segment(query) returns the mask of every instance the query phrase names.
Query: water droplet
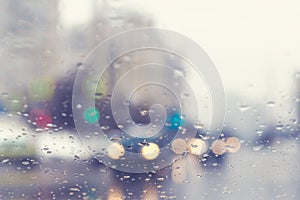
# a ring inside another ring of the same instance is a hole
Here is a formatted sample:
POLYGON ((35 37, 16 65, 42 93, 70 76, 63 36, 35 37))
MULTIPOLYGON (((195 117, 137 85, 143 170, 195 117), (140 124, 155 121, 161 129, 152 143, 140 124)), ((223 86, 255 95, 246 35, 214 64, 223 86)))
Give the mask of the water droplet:
POLYGON ((176 79, 180 77, 184 77, 184 75, 182 71, 178 70, 175 69, 174 72, 174 78, 176 79))
POLYGON ((264 144, 262 144, 252 147, 253 152, 254 151, 258 151, 261 150, 264 146, 264 144))
POLYGON ((141 112, 140 110, 140 114, 143 116, 146 116, 148 114, 148 110, 143 110, 141 112))
POLYGON ((9 160, 10 159, 4 159, 0 162, 3 164, 7 163, 9 160))
POLYGON ((74 187, 69 189, 71 191, 79 192, 81 190, 78 188, 74 187))
POLYGON ((180 96, 180 98, 185 99, 189 97, 189 94, 187 93, 181 93, 180 96))
POLYGON ((267 102, 267 106, 270 107, 274 107, 276 103, 272 101, 268 101, 270 102, 267 102))
POLYGON ((250 109, 250 106, 246 105, 240 105, 240 109, 243 113, 244 112, 250 109))
POLYGON ((160 177, 158 178, 157 179, 157 180, 162 182, 163 181, 166 179, 164 177, 160 177))
POLYGON ((195 123, 197 124, 194 124, 194 128, 198 129, 202 129, 204 126, 204 124, 199 123, 195 123))
POLYGON ((275 129, 278 130, 282 130, 284 126, 285 125, 280 124, 278 125, 277 125, 275 129))
POLYGON ((297 124, 297 119, 290 119, 290 122, 293 124, 297 124))
POLYGON ((29 165, 29 161, 22 161, 22 165, 29 165))
POLYGON ((103 97, 103 94, 101 93, 95 93, 95 98, 98 98, 99 99, 103 97))
POLYGON ((127 179, 131 178, 130 177, 129 175, 126 175, 122 178, 127 179))

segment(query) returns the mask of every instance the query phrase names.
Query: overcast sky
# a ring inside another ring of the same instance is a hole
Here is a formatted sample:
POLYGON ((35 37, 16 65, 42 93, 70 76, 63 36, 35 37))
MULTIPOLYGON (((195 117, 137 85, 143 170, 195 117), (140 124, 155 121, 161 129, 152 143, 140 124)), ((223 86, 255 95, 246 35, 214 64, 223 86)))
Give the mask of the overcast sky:
MULTIPOLYGON (((249 85, 253 85, 251 90, 255 95, 274 92, 270 92, 270 87, 280 90, 286 90, 291 88, 293 72, 300 68, 300 1, 277 1, 271 0, 263 1, 259 0, 243 1, 236 0, 220 1, 213 0, 209 1, 196 0, 166 0, 162 1, 144 0, 130 0, 128 5, 146 10, 155 16, 158 27, 162 27, 177 31, 189 37, 198 43, 205 50, 215 63, 222 77, 226 88, 234 90, 244 90, 249 85)), ((87 11, 93 7, 83 1, 71 1, 73 9, 68 9, 69 4, 65 8, 65 18, 71 22, 83 23, 91 14, 87 11), (80 15, 71 14, 75 7, 80 15)), ((114 2, 123 2, 121 1, 111 1, 114 2)))

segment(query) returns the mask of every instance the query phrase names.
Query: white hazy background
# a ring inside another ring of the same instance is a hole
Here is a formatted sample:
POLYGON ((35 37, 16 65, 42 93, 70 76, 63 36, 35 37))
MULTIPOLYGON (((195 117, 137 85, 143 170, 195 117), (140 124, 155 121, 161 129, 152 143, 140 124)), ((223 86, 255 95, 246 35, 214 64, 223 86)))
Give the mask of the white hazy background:
MULTIPOLYGON (((185 35, 198 43, 208 54, 212 59, 220 73, 227 95, 236 94, 247 101, 241 100, 240 104, 246 104, 252 101, 261 104, 265 104, 275 101, 276 105, 272 110, 274 115, 279 116, 277 120, 289 119, 295 117, 295 103, 296 89, 295 72, 300 71, 300 22, 300 2, 289 0, 285 1, 271 0, 262 1, 258 0, 245 1, 233 0, 226 1, 180 0, 166 0, 162 1, 144 0, 129 0, 125 1, 113 0, 111 1, 98 1, 98 4, 107 3, 111 5, 136 9, 153 15, 155 20, 155 26, 172 30, 185 35)), ((65 0, 61 2, 61 20, 64 25, 72 27, 89 21, 92 16, 91 11, 93 7, 90 1, 79 0, 75 1, 65 0)))
MULTIPOLYGON (((269 92, 269 86, 271 85, 279 90, 286 90, 291 87, 293 72, 300 68, 300 25, 299 21, 300 17, 300 1, 286 1, 270 0, 262 1, 256 0, 246 1, 230 0, 225 2, 213 0, 212 1, 192 0, 178 1, 180 0, 166 0, 162 1, 142 0, 117 1, 115 0, 115 4, 119 4, 146 10, 155 17, 158 27, 162 27, 177 31, 191 38, 204 48, 208 54, 214 61, 222 76, 225 86, 231 89, 239 90, 253 84, 253 95, 262 95, 269 92)), ((93 8, 89 1, 78 0, 76 1, 64 0, 65 7, 62 13, 62 19, 64 23, 70 24, 83 23, 91 17, 90 10, 93 8)))

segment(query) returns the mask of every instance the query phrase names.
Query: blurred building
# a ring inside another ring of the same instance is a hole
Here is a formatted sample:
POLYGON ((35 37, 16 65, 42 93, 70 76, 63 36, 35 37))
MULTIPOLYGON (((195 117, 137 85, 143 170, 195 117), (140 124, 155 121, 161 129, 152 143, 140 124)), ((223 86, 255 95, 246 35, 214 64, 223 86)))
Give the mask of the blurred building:
POLYGON ((300 134, 300 72, 296 72, 294 75, 295 82, 295 91, 294 102, 293 102, 295 106, 296 114, 296 119, 291 119, 291 122, 292 126, 296 125, 296 129, 295 131, 297 136, 299 136, 300 134))
POLYGON ((1 64, 2 74, 6 75, 1 79, 2 85, 1 92, 6 94, 3 99, 7 111, 14 111, 21 112, 26 109, 27 100, 42 101, 52 97, 54 88, 53 81, 56 69, 60 68, 61 62, 61 42, 58 29, 58 23, 59 15, 57 7, 57 1, 41 1, 37 2, 33 1, 17 1, 13 0, 1 2, 3 10, 3 18, 6 23, 0 22, 5 28, 5 32, 1 32, 2 38, 2 51, 5 52, 1 64))

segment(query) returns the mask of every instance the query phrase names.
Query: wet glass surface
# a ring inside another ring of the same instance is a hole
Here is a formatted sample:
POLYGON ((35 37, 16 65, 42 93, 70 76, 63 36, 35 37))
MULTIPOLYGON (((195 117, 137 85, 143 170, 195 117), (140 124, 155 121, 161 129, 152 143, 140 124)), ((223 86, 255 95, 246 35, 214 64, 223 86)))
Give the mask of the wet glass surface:
POLYGON ((254 0, 245 4, 234 0, 227 2, 181 1, 183 2, 138 0, 45 1, 0 1, 0 33, 1 37, 0 54, 1 63, 0 84, 0 199, 148 199, 300 199, 299 151, 300 51, 299 29, 298 23, 300 7, 296 1, 266 3, 254 0), (156 29, 140 29, 136 32, 130 30, 154 26, 156 29), (201 65, 193 64, 194 58, 199 58, 201 65), (225 116, 221 116, 223 103, 225 107, 225 116), (209 67, 217 70, 200 71, 209 67), (222 84, 218 85, 220 77, 222 84))

